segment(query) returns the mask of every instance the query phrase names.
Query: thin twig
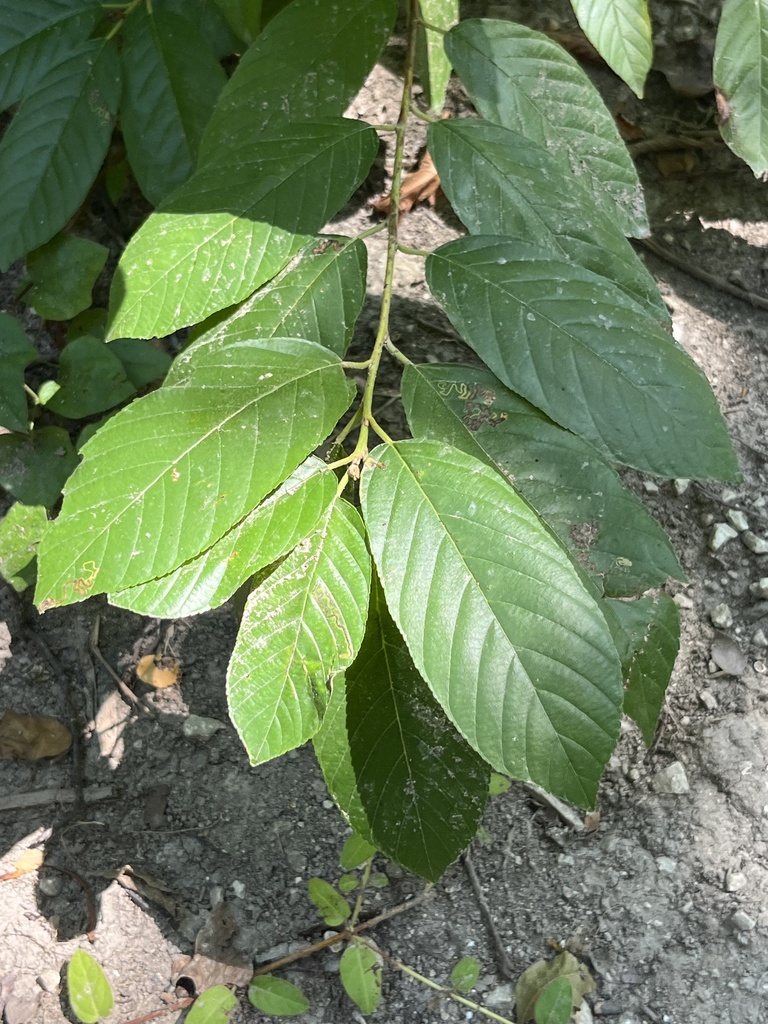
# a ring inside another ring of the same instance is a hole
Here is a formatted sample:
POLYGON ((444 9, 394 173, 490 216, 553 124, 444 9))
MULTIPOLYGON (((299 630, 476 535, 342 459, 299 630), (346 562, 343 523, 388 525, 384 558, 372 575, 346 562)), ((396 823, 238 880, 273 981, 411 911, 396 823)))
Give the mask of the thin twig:
POLYGON ((115 682, 122 694, 149 717, 156 717, 153 711, 142 702, 125 682, 121 678, 103 656, 98 646, 100 617, 96 615, 90 641, 90 647, 93 654, 115 682))
POLYGON ((485 897, 471 857, 468 850, 462 856, 462 861, 479 906, 487 928, 490 934, 495 947, 499 966, 499 973, 508 980, 514 980, 514 972, 500 934, 496 925, 485 897))
MULTIPOLYGON (((23 810, 60 804, 75 804, 78 799, 78 792, 72 788, 63 789, 51 788, 53 789, 37 790, 8 797, 0 798, 0 812, 14 810, 23 810)), ((83 801, 86 805, 112 799, 117 795, 113 787, 109 786, 93 786, 82 790, 83 801)))
POLYGON ((162 1009, 157 1010, 137 1018, 133 1018, 124 1024, 145 1024, 150 1021, 157 1019, 170 1013, 180 1011, 192 1005, 195 1001, 195 997, 188 997, 175 1002, 162 1009))

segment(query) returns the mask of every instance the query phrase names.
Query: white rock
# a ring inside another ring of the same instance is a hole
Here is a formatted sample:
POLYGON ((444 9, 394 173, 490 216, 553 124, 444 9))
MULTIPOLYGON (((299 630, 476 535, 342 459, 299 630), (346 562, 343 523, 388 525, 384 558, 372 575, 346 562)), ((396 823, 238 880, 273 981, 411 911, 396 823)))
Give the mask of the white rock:
POLYGON ((749 529, 749 522, 744 512, 739 510, 729 509, 726 513, 725 517, 731 525, 740 533, 749 529))
POLYGON ((677 795, 688 793, 690 789, 686 774, 683 765, 677 761, 658 771, 651 781, 651 786, 657 793, 677 795))
POLYGON ((722 491, 721 498, 722 502, 726 504, 731 504, 738 500, 739 496, 738 492, 732 489, 727 488, 722 491))
POLYGON ((698 697, 701 703, 709 710, 715 710, 718 706, 716 698, 710 691, 705 689, 699 692, 698 697))
POLYGON ((741 534, 741 538, 746 547, 755 554, 764 554, 768 553, 768 539, 756 535, 751 531, 747 531, 741 534))
POLYGON ((673 481, 673 490, 677 496, 682 496, 688 489, 691 483, 690 479, 682 478, 678 478, 673 481))
POLYGON ((654 481, 650 480, 646 480, 643 482, 643 486, 647 494, 659 494, 659 485, 654 481))
POLYGON ((729 629, 733 624, 733 615, 731 610, 727 604, 721 603, 714 607, 710 613, 710 618, 714 626, 719 629, 729 629))
POLYGON ((768 638, 763 630, 759 628, 755 633, 752 638, 752 643, 758 646, 764 647, 768 647, 768 638))
POLYGON ((197 740, 204 742, 209 740, 214 734, 225 727, 221 721, 211 718, 194 715, 189 715, 184 722, 182 731, 186 738, 197 740))
POLYGON ((54 969, 46 969, 37 978, 37 983, 45 992, 54 993, 58 991, 61 981, 60 973, 54 969))
POLYGON ((708 542, 708 546, 711 551, 718 551, 728 542, 738 536, 738 532, 733 527, 726 523, 716 523, 713 528, 708 542))
POLYGON ((667 856, 658 856, 656 860, 657 867, 660 872, 667 874, 674 874, 677 870, 677 861, 667 856))
POLYGON ((747 878, 742 872, 734 871, 726 871, 724 888, 728 892, 736 892, 746 887, 747 883, 747 878))
POLYGON ((514 986, 510 983, 505 983, 486 993, 484 1000, 484 1005, 490 1009, 497 1010, 511 1008, 514 1001, 514 986))
POLYGON ((749 585, 749 590, 752 595, 759 597, 768 598, 768 577, 764 577, 749 585))
POLYGON ((681 592, 674 595, 673 599, 680 609, 690 609, 694 607, 694 603, 691 598, 681 592))
POLYGON ((755 920, 743 910, 738 910, 731 916, 731 923, 736 930, 744 932, 753 930, 756 926, 755 920))

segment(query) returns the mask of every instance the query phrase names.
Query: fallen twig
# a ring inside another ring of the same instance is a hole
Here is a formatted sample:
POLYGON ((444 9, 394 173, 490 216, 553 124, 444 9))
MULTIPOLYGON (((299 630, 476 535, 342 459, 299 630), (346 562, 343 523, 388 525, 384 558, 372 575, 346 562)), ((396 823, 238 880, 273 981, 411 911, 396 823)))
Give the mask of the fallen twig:
POLYGON ((515 975, 501 937, 486 900, 469 851, 466 851, 462 856, 462 861, 467 875, 480 908, 482 915, 495 947, 499 966, 499 973, 508 980, 514 980, 515 975))
MULTIPOLYGON (((77 802, 79 793, 74 789, 70 788, 65 789, 54 788, 21 793, 8 797, 0 798, 0 812, 14 810, 22 810, 59 804, 73 804, 77 802)), ((82 794, 84 803, 89 804, 114 799, 117 794, 112 786, 92 786, 84 790, 82 794)))

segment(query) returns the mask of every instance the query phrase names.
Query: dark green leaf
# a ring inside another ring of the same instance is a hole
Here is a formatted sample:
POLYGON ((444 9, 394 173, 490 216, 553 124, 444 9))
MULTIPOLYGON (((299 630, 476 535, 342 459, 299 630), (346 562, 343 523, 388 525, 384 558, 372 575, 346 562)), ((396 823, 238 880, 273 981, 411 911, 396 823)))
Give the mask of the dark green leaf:
POLYGON ((269 23, 250 47, 223 91, 203 138, 200 153, 200 164, 220 162, 222 151, 229 154, 241 147, 242 140, 255 141, 267 130, 279 136, 298 121, 341 116, 360 88, 387 41, 396 13, 396 3, 391 0, 294 0, 269 23))
POLYGON ((374 450, 362 476, 361 497, 371 548, 392 615, 407 641, 413 660, 452 720, 474 748, 497 770, 533 782, 580 806, 592 806, 600 776, 617 739, 623 691, 619 661, 600 609, 580 582, 568 556, 512 487, 487 465, 455 449, 429 441, 407 441, 374 450))
POLYGON ((309 1002, 297 987, 289 982, 269 975, 253 977, 248 989, 248 998, 252 1005, 262 1012, 276 1016, 297 1016, 305 1012, 309 1007, 309 1002))
POLYGON ((463 993, 468 993, 474 988, 479 976, 479 961, 474 957, 464 957, 454 967, 451 972, 450 981, 452 987, 463 993))
POLYGON ((371 857, 376 853, 376 847, 355 832, 345 842, 340 857, 340 865, 347 871, 351 871, 361 866, 371 857))
MULTIPOLYGON (((115 592, 166 574, 209 547, 279 485, 328 434, 355 394, 337 358, 318 345, 285 338, 268 343, 238 343, 216 353, 199 352, 185 379, 138 399, 107 422, 84 448, 84 461, 67 488, 62 513, 45 537, 39 557, 38 602, 61 603, 67 581, 83 578, 85 562, 101 570, 94 592, 115 592)), ((66 603, 82 598, 70 593, 66 603)))
POLYGON ((352 764, 347 724, 347 705, 345 676, 342 672, 333 681, 329 702, 320 727, 313 738, 313 746, 329 791, 344 817, 355 831, 365 840, 373 844, 370 827, 358 793, 355 774, 352 764))
POLYGON ((142 5, 126 19, 122 52, 123 92, 121 107, 121 128, 132 170, 145 197, 155 206, 189 177, 194 168, 201 138, 226 78, 207 42, 192 23, 177 14, 157 11, 150 14, 142 5))
POLYGON ((599 210, 588 190, 559 157, 509 128, 476 120, 444 120, 429 127, 429 149, 441 178, 441 185, 453 207, 472 234, 503 235, 523 242, 534 240, 541 251, 547 251, 553 258, 570 261, 618 286, 635 307, 664 322, 670 318, 653 279, 628 242, 614 216, 599 210))
POLYGON ((580 66, 560 45, 542 33, 507 20, 466 19, 447 34, 445 42, 446 51, 467 88, 474 105, 484 118, 512 129, 565 160, 601 210, 618 219, 624 233, 642 238, 650 232, 642 191, 635 167, 610 113, 600 95, 580 66))
POLYGON ((247 46, 256 38, 262 28, 262 0, 213 0, 213 4, 219 10, 226 21, 232 33, 239 41, 247 46))
POLYGON ((424 91, 424 96, 430 108, 437 113, 441 111, 444 103, 446 91, 451 72, 451 64, 444 47, 444 33, 459 21, 459 0, 420 0, 420 14, 423 21, 418 28, 416 58, 416 72, 424 91))
POLYGON ((377 1008, 381 997, 383 960, 380 955, 368 945, 355 943, 348 946, 342 955, 340 965, 340 975, 345 991, 363 1014, 373 1014, 377 1008))
POLYGON ((120 94, 120 72, 118 58, 111 43, 106 40, 95 40, 84 44, 67 58, 48 70, 36 83, 34 91, 24 98, 14 119, 0 142, 0 179, 3 183, 5 200, 0 228, 0 269, 6 269, 17 259, 46 242, 64 226, 85 198, 107 151, 120 94))
POLYGON ((717 31, 713 74, 715 84, 724 101, 720 124, 720 131, 728 146, 740 157, 747 162, 756 176, 764 175, 768 169, 768 5, 765 0, 725 0, 717 31))
POLYGON ((77 949, 68 964, 67 975, 67 987, 70 1004, 74 1013, 83 1024, 97 1024, 100 1018, 107 1017, 110 1013, 114 1004, 114 1000, 111 987, 101 967, 92 956, 83 950, 77 949))
POLYGON ((165 335, 239 301, 271 278, 313 237, 326 221, 338 211, 367 172, 378 148, 377 135, 367 124, 345 120, 292 125, 242 148, 218 162, 198 171, 152 214, 130 241, 121 259, 112 287, 110 336, 150 337, 165 335))
POLYGON ((109 409, 135 394, 135 388, 128 378, 122 363, 116 354, 102 340, 85 335, 69 343, 61 353, 58 380, 60 388, 47 402, 48 408, 62 416, 73 419, 80 419, 109 409))
POLYGON ((171 367, 172 361, 169 355, 150 341, 135 339, 116 339, 109 343, 109 351, 115 354, 122 364, 128 379, 137 390, 157 381, 165 375, 171 367))
POLYGON ((109 252, 107 248, 90 240, 61 233, 27 256, 27 270, 33 286, 25 295, 25 302, 34 307, 39 316, 52 320, 69 320, 90 306, 92 289, 105 264, 109 252))
POLYGON ((309 880, 308 887, 309 896, 312 902, 317 908, 322 918, 329 927, 338 927, 350 916, 351 910, 346 900, 339 894, 335 888, 322 878, 314 877, 309 880))
POLYGON ((8 491, 19 501, 28 505, 39 505, 50 508, 55 504, 66 481, 79 462, 67 432, 58 427, 46 427, 32 431, 29 435, 8 434, 0 435, 0 485, 8 491))
POLYGON ((401 393, 413 436, 445 441, 500 468, 585 567, 596 577, 601 589, 611 596, 631 596, 663 583, 667 577, 685 578, 666 534, 593 446, 558 426, 523 399, 504 387, 490 372, 481 368, 430 364, 405 367, 401 393))
POLYGON ((34 580, 34 563, 37 546, 47 525, 47 516, 43 506, 25 505, 16 501, 0 522, 0 575, 18 592, 22 591, 34 580))
POLYGON ((185 1024, 227 1024, 231 1012, 237 1004, 237 996, 226 985, 217 985, 205 991, 198 996, 185 1019, 185 1024))
POLYGON ((7 313, 0 312, 0 362, 2 369, 0 376, 0 426, 19 432, 28 432, 28 411, 26 395, 23 389, 25 367, 39 355, 34 345, 30 342, 18 321, 7 313))
POLYGON ((571 5, 584 33, 612 70, 642 99, 645 80, 652 64, 653 52, 651 24, 646 0, 584 0, 571 0, 571 5))
POLYGON ((441 247, 427 259, 427 281, 457 329, 500 380, 562 426, 577 433, 613 459, 660 476, 739 479, 738 465, 721 415, 704 373, 656 322, 638 312, 614 285, 564 260, 555 259, 534 244, 480 237, 462 239, 441 247))
MULTIPOLYGON (((242 47, 238 39, 229 26, 216 1, 206 0, 153 0, 153 9, 157 11, 170 12, 180 15, 193 24, 199 33, 207 42, 214 56, 219 59, 240 51, 242 47)), ((234 0, 235 3, 246 3, 251 10, 259 11, 261 0, 234 0)))
POLYGON ((537 999, 534 1010, 534 1017, 537 1024, 569 1024, 573 1007, 573 990, 569 979, 561 976, 552 980, 544 989, 537 999))

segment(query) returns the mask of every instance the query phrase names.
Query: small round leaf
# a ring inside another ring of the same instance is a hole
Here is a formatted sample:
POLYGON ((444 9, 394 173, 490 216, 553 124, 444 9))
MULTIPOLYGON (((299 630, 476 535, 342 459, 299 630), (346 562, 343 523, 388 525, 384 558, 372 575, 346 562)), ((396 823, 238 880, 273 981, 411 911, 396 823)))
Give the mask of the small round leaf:
POLYGON ((293 984, 273 976, 266 975, 253 978, 248 990, 248 999, 259 1011, 276 1016, 297 1016, 309 1009, 309 1002, 300 990, 293 984))
POLYGON ((452 987, 463 993, 470 992, 477 982, 479 974, 479 961, 474 957, 464 957, 455 965, 451 972, 450 979, 452 987))
POLYGON ((346 992, 355 1003, 363 1014, 369 1014, 375 1011, 380 1000, 382 983, 381 958, 374 950, 367 946, 351 945, 343 953, 340 964, 340 976, 346 992))
POLYGON ((93 957, 83 950, 76 950, 68 966, 67 980, 70 1004, 74 1013, 83 1024, 97 1024, 100 1018, 108 1016, 114 1004, 112 989, 102 969, 93 957))

